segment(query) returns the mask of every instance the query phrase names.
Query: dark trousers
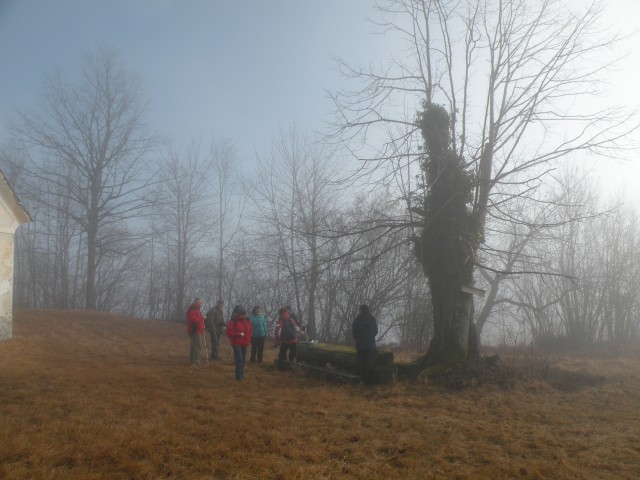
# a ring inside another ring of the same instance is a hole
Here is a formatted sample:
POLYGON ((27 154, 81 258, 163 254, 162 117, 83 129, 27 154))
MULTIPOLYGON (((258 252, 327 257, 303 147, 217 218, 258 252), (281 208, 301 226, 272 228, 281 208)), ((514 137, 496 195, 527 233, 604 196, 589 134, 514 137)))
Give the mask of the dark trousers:
POLYGON ((211 342, 211 350, 210 355, 212 359, 216 359, 219 358, 219 336, 217 332, 216 331, 207 329, 209 333, 211 342))
POLYGON ((258 363, 262 363, 263 359, 264 346, 265 342, 265 336, 260 336, 258 337, 252 337, 251 341, 251 345, 250 362, 256 362, 256 358, 258 363))
POLYGON ((235 367, 235 376, 236 380, 242 380, 244 377, 244 370, 246 358, 246 354, 247 346, 239 346, 235 345, 232 346, 234 355, 235 367))
POLYGON ((201 348, 200 339, 200 335, 194 333, 190 333, 189 336, 190 342, 189 361, 190 365, 196 364, 200 364, 200 354, 201 348))
POLYGON ((278 358, 278 369, 283 370, 287 370, 287 351, 288 353, 288 361, 292 363, 295 359, 297 354, 297 343, 289 344, 281 343, 278 358))
POLYGON ((357 371, 359 375, 361 375, 365 384, 371 384, 373 379, 372 377, 373 365, 374 367, 377 352, 375 348, 373 349, 357 349, 356 354, 356 359, 357 371))

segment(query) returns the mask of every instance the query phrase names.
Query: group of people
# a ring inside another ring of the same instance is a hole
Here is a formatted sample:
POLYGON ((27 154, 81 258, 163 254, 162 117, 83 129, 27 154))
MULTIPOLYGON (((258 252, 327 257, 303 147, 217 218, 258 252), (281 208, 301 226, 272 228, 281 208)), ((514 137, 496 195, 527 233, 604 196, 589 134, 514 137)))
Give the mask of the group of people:
MULTIPOLYGON (((250 363, 262 363, 263 359, 265 342, 268 334, 264 313, 261 307, 255 306, 248 317, 244 306, 236 305, 233 310, 231 318, 225 324, 223 311, 224 305, 223 300, 218 300, 215 306, 207 312, 205 317, 201 312, 203 300, 197 297, 187 310, 186 321, 190 341, 189 360, 190 365, 198 365, 200 361, 201 350, 200 337, 206 330, 209 334, 211 349, 211 360, 219 360, 219 339, 223 332, 228 336, 234 355, 236 380, 243 380, 246 361, 247 347, 251 344, 250 357, 250 363)), ((279 316, 275 331, 275 345, 280 347, 278 359, 278 369, 286 370, 287 358, 290 363, 296 358, 298 338, 304 334, 291 310, 291 306, 279 309, 279 316)))
MULTIPOLYGON (((265 343, 268 332, 263 310, 260 306, 254 307, 248 317, 245 307, 238 305, 234 307, 230 320, 225 324, 223 315, 224 301, 220 300, 203 316, 200 309, 204 303, 200 298, 196 298, 187 311, 187 329, 190 341, 189 360, 190 365, 199 365, 201 352, 200 337, 206 329, 209 333, 211 349, 211 360, 219 360, 219 340, 224 330, 229 339, 234 355, 236 381, 243 380, 246 361, 247 347, 251 344, 250 363, 262 363, 265 343)), ((359 306, 359 313, 352 323, 352 335, 355 340, 357 369, 366 384, 371 383, 371 376, 377 352, 375 342, 378 331, 377 323, 366 304, 359 306)), ((274 335, 274 345, 280 347, 278 355, 277 368, 286 371, 297 356, 297 347, 300 338, 306 336, 291 308, 287 306, 279 309, 274 335)))

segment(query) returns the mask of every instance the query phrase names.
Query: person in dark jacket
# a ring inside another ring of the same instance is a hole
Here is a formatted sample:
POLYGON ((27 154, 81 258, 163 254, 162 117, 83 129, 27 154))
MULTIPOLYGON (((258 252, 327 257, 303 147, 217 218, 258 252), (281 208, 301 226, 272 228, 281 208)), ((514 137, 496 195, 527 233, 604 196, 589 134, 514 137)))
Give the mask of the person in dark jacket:
POLYGON ((244 371, 246 359, 246 355, 247 347, 251 341, 252 330, 251 323, 246 315, 246 310, 240 305, 235 305, 233 312, 232 317, 227 324, 226 333, 229 338, 234 353, 235 367, 235 374, 236 380, 240 380, 244 379, 244 371))
POLYGON ((199 298, 195 298, 194 301, 188 309, 186 314, 187 332, 189 336, 190 342, 189 361, 190 365, 198 365, 200 362, 200 351, 201 347, 200 342, 200 336, 204 331, 204 318, 200 310, 203 304, 202 300, 199 298))
POLYGON ((211 341, 211 360, 219 360, 219 338, 222 334, 223 330, 226 326, 223 317, 223 311, 224 303, 222 299, 219 299, 214 307, 209 310, 206 315, 205 326, 209 333, 211 341))
POLYGON ((359 306, 359 314, 354 320, 352 326, 352 335, 355 340, 356 352, 356 360, 358 372, 362 377, 365 384, 370 384, 372 381, 372 372, 375 361, 377 351, 375 341, 378 331, 377 321, 370 311, 368 305, 363 304, 359 306))

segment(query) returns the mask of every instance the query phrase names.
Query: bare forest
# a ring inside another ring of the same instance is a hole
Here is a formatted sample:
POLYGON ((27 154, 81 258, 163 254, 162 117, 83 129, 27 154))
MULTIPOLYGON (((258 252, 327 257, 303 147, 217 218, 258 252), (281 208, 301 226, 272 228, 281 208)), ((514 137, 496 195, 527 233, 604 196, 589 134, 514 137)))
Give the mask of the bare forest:
POLYGON ((21 309, 85 309, 143 318, 182 322, 187 305, 198 295, 209 308, 221 297, 227 307, 262 305, 270 323, 276 320, 278 307, 291 304, 312 337, 328 342, 351 342, 350 327, 360 303, 369 304, 381 327, 377 343, 404 349, 415 359, 428 352, 468 351, 475 337, 479 345, 533 346, 548 349, 619 343, 640 338, 639 215, 622 199, 605 198, 580 164, 587 156, 606 162, 629 151, 625 136, 636 128, 632 117, 614 106, 591 103, 606 72, 592 57, 613 47, 621 38, 601 35, 598 5, 575 12, 555 1, 454 2, 395 0, 382 3, 378 28, 406 39, 407 49, 381 70, 337 61, 353 88, 330 91, 337 116, 327 135, 317 135, 294 123, 273 131, 271 151, 240 159, 233 139, 215 137, 182 145, 146 129, 149 103, 143 81, 111 49, 90 51, 73 81, 54 74, 45 79, 39 110, 18 112, 11 120, 11 139, 0 152, 2 169, 34 220, 19 229, 16 239, 14 307, 21 309), (483 292, 473 296, 460 288, 483 292))

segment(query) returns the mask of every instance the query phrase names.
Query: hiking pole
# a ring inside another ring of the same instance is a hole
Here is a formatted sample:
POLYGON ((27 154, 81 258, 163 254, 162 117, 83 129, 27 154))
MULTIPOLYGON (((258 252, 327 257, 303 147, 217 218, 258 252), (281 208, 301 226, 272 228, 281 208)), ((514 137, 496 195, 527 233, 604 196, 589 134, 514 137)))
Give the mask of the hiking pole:
POLYGON ((203 337, 205 349, 205 352, 207 364, 209 364, 209 357, 207 347, 206 334, 207 333, 203 332, 203 337))

